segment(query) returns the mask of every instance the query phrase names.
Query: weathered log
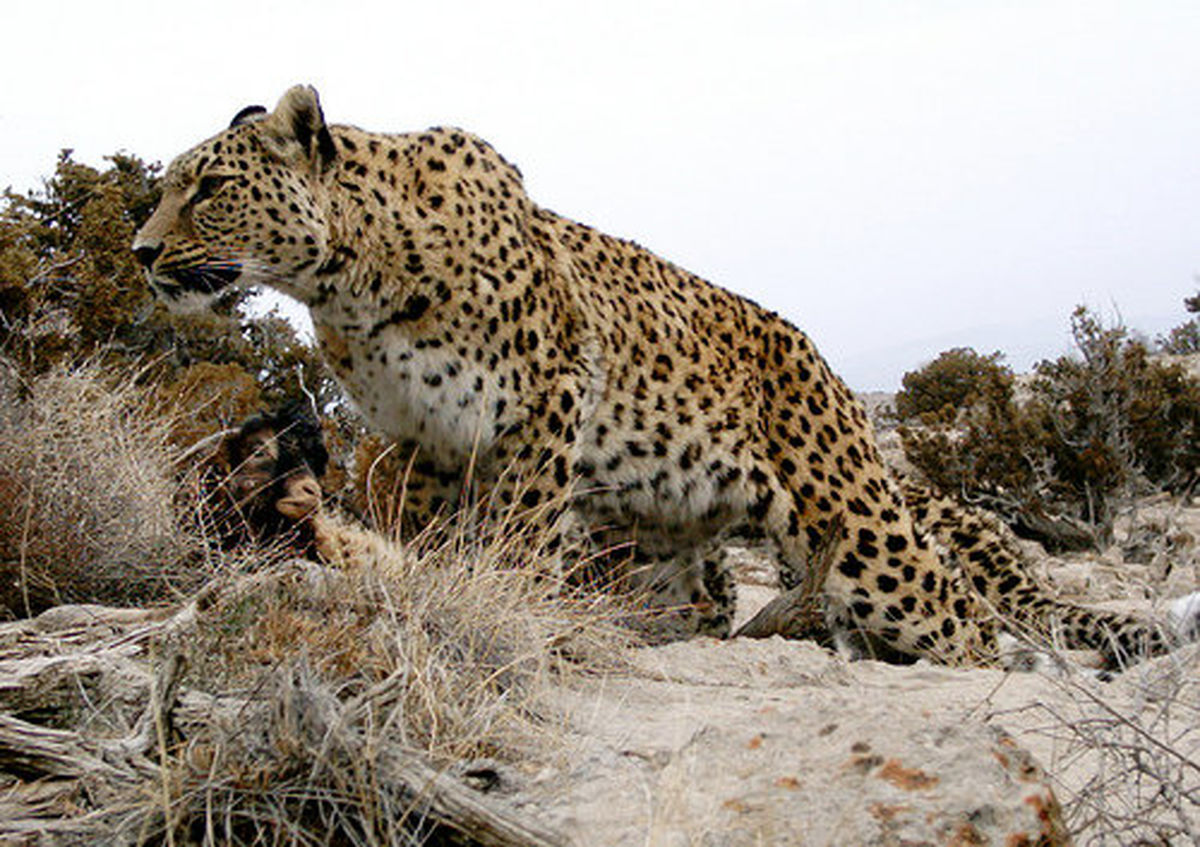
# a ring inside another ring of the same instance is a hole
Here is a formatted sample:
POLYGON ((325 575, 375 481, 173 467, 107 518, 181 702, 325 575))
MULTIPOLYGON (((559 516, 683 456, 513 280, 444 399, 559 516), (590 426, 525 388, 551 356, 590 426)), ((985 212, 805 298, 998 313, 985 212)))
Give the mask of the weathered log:
POLYGON ((405 786, 418 798, 422 813, 443 825, 462 833, 475 843, 489 847, 515 847, 520 844, 535 847, 550 847, 572 843, 564 836, 495 803, 482 801, 477 791, 434 769, 413 754, 389 745, 383 769, 389 780, 405 786))
POLYGON ((90 775, 106 775, 117 778, 128 778, 130 774, 104 761, 95 746, 91 744, 78 732, 40 726, 0 713, 0 771, 19 776, 37 779, 52 778, 79 778, 90 775))

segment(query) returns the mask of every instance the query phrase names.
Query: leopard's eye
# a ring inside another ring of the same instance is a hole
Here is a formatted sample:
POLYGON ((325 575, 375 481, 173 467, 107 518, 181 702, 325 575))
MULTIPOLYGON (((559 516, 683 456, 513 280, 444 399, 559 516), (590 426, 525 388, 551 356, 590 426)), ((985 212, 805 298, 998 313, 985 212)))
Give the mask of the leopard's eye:
POLYGON ((195 191, 191 199, 193 203, 200 202, 209 199, 214 196, 225 183, 233 177, 227 175, 207 175, 200 178, 195 191))

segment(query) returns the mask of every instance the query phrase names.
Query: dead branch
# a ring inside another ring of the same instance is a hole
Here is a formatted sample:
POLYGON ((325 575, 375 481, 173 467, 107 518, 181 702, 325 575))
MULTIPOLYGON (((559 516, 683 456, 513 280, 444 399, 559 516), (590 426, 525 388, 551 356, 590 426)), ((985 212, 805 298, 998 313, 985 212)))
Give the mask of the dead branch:
POLYGON ((831 520, 821 539, 809 556, 809 571, 804 582, 773 599, 735 633, 735 637, 766 638, 777 634, 793 640, 814 640, 824 644, 830 642, 824 611, 824 588, 843 530, 843 521, 838 517, 831 520))
POLYGON ((39 778, 80 778, 84 776, 101 774, 119 778, 127 778, 129 774, 105 762, 80 733, 39 726, 5 714, 0 714, 0 769, 12 774, 29 775, 39 778))
POLYGON ((478 792, 435 770, 414 755, 397 749, 389 749, 385 772, 397 783, 408 786, 423 805, 428 816, 442 824, 463 833, 474 841, 487 847, 516 847, 523 844, 532 847, 547 847, 570 844, 565 837, 507 809, 502 810, 495 804, 480 801, 478 792))

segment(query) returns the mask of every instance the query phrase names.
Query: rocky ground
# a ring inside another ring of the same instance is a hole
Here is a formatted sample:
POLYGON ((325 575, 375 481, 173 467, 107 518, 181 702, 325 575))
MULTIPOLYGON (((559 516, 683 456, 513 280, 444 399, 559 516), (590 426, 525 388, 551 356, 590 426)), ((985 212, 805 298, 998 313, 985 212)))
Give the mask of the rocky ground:
MULTIPOLYGON (((923 663, 902 667, 867 661, 849 662, 815 643, 774 639, 695 640, 658 647, 626 649, 612 670, 548 676, 534 707, 544 723, 537 748, 504 763, 470 760, 435 777, 413 764, 390 775, 409 785, 435 779, 453 817, 474 802, 517 825, 517 836, 469 843, 740 847, 744 845, 1200 845, 1200 645, 1191 645, 1103 681, 1067 660, 1054 673, 952 669, 923 663)), ((52 701, 72 686, 54 667, 72 660, 85 676, 98 674, 94 664, 108 655, 113 686, 89 682, 86 692, 121 691, 131 714, 172 684, 151 682, 165 671, 148 629, 189 627, 197 612, 185 609, 160 624, 152 613, 63 606, 30 623, 6 625, 3 641, 16 658, 4 662, 3 698, 27 709, 30 698, 52 701), (52 655, 19 647, 54 632, 52 655)), ((1147 504, 1123 524, 1114 550, 1097 559, 1040 557, 1037 566, 1068 597, 1132 609, 1166 620, 1166 597, 1200 585, 1200 561, 1193 540, 1200 529, 1200 507, 1182 508, 1163 501, 1147 504)), ((0 727, 0 758, 17 770, 56 775, 42 787, 58 798, 94 795, 106 769, 120 763, 124 782, 157 772, 151 763, 121 751, 132 743, 139 751, 154 739, 142 729, 116 745, 91 736, 96 727, 44 731, 16 719, 0 727), (52 785, 77 785, 67 795, 52 785)), ((37 785, 21 783, 21 800, 0 798, 0 829, 21 836, 13 843, 80 844, 85 821, 58 800, 30 806, 37 785), (38 839, 31 813, 59 821, 61 837, 38 839), (26 822, 2 825, 7 802, 26 822)), ((739 564, 741 615, 746 618, 773 595, 770 567, 748 551, 739 564)), ((184 738, 203 737, 218 701, 183 690, 175 694, 172 720, 184 738)), ((277 697, 247 699, 241 725, 278 724, 277 697)), ((314 751, 325 750, 346 718, 334 710, 310 732, 314 751)), ((293 720, 260 734, 295 745, 293 720)), ((279 702, 317 702, 322 698, 301 688, 279 702)))
POLYGON ((1194 825, 1197 758, 1200 746, 1195 728, 1197 655, 1194 649, 1114 682, 927 667, 898 668, 873 662, 846 663, 811 645, 770 640, 679 644, 635 656, 638 674, 562 693, 561 704, 569 738, 556 765, 516 778, 516 803, 584 844, 739 845, 776 844, 985 844, 1067 843, 1058 821, 1077 831, 1078 843, 1132 844, 1135 824, 1141 837, 1171 832, 1176 838, 1146 843, 1186 843, 1185 828, 1194 825), (1191 787, 1191 802, 1175 806, 1156 797, 1156 778, 1191 787), (1154 750, 1148 741, 1134 754, 1141 730, 1171 746, 1170 752, 1154 750), (1134 769, 1135 764, 1155 769, 1154 779, 1134 769), (1060 819, 1056 799, 1067 807, 1060 819))
MULTIPOLYGON (((767 640, 701 640, 633 651, 629 672, 556 692, 553 712, 562 723, 565 740, 553 764, 532 770, 510 769, 497 788, 509 801, 585 845, 837 845, 1200 844, 1200 648, 1191 646, 1103 681, 1067 659, 1053 673, 950 669, 923 663, 903 668, 870 661, 847 662, 814 643, 767 640)), ((1200 588, 1200 503, 1183 505, 1161 498, 1138 503, 1118 522, 1114 545, 1102 555, 1050 557, 1035 543, 1025 548, 1035 570, 1063 599, 1144 613, 1166 623, 1169 601, 1200 588)), ((747 617, 772 596, 773 575, 766 563, 748 553, 740 565, 740 616, 747 617)), ((884 451, 897 453, 895 433, 882 432, 884 451)))
MULTIPOLYGON (((847 662, 812 643, 771 640, 696 641, 634 651, 629 672, 560 691, 553 700, 567 738, 553 764, 528 772, 509 770, 497 790, 522 808, 586 845, 961 844, 1067 843, 1066 826, 1079 844, 1200 844, 1200 652, 1194 646, 1103 681, 1069 665, 1056 674, 947 669, 922 663, 904 668, 870 661, 847 662)), ((1085 597, 1166 616, 1138 580, 1164 562, 1119 567, 1115 553, 1099 561, 1045 559, 1044 570, 1085 597)), ((754 565, 745 567, 742 590, 747 613, 769 596, 754 565)), ((1171 584, 1199 585, 1193 560, 1175 569, 1171 584)), ((1176 510, 1175 523, 1195 529, 1200 523, 1200 509, 1176 510)))

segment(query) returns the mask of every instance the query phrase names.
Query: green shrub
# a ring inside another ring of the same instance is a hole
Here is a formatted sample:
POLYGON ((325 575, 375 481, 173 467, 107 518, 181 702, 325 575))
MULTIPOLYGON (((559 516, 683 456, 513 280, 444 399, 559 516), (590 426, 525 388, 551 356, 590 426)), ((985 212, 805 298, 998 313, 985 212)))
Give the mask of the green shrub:
MULTIPOLYGON (((1160 350, 1165 353, 1176 355, 1190 355, 1200 353, 1200 319, 1194 318, 1173 328, 1164 336, 1160 336, 1157 342, 1160 350)), ((1185 306, 1188 312, 1195 313, 1200 312, 1200 293, 1192 297, 1185 298, 1185 306)))
POLYGON ((1133 337, 1123 326, 1106 327, 1082 306, 1072 315, 1072 333, 1080 356, 1039 363, 1033 389, 1055 433, 1051 445, 1058 476, 1081 497, 1148 487, 1178 492, 1193 484, 1200 452, 1200 384, 1189 378, 1180 365, 1153 360, 1145 343, 1133 337))
POLYGON ((1027 398, 1018 404, 1011 379, 1002 374, 962 378, 979 361, 960 350, 949 352, 921 371, 905 376, 905 387, 922 386, 922 397, 964 397, 957 406, 948 400, 937 415, 924 408, 923 427, 901 426, 901 436, 907 457, 934 485, 998 511, 1018 532, 1057 547, 1077 547, 1107 539, 1117 507, 1132 495, 1151 490, 1186 491, 1195 485, 1200 454, 1200 385, 1178 365, 1153 360, 1145 344, 1122 327, 1108 327, 1082 306, 1072 316, 1072 332, 1078 354, 1039 363, 1027 398))
POLYGON ((1160 336, 1157 343, 1162 352, 1175 355, 1192 355, 1200 353, 1200 320, 1192 319, 1171 329, 1165 336, 1160 336))
POLYGON ((941 353, 937 358, 919 370, 905 374, 902 380, 902 389, 896 394, 895 405, 896 416, 901 420, 920 418, 947 421, 953 420, 958 412, 993 394, 1011 389, 1013 378, 1012 371, 1000 363, 1004 356, 999 352, 983 355, 970 348, 955 348, 941 353))

